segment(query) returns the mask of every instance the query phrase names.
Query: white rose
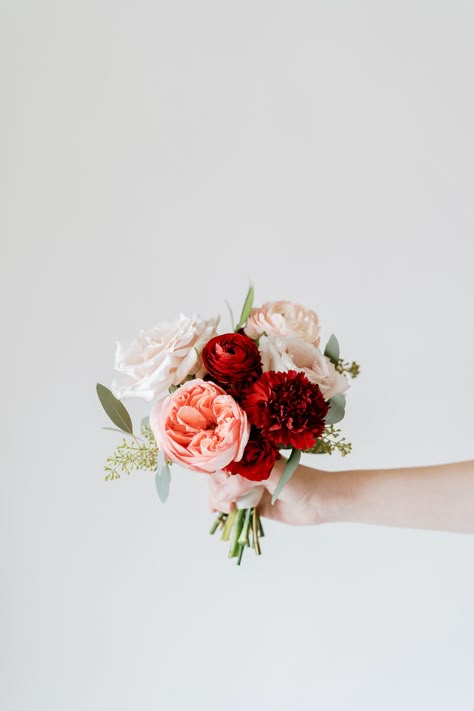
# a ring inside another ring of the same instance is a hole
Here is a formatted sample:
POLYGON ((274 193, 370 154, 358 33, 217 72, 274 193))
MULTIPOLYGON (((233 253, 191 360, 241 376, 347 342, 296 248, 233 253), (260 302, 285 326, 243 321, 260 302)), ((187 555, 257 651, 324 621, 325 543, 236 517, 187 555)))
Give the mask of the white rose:
POLYGON ((116 398, 137 397, 150 401, 156 397, 160 398, 167 394, 170 386, 181 384, 188 375, 203 375, 201 352, 208 341, 217 334, 216 328, 220 317, 203 320, 197 315, 189 318, 181 314, 177 320, 171 323, 163 322, 147 330, 143 330, 127 347, 117 343, 114 368, 122 375, 111 385, 116 398))
POLYGON ((262 336, 259 343, 259 347, 264 372, 271 370, 286 372, 293 370, 304 372, 310 382, 318 384, 325 399, 328 400, 337 393, 345 393, 350 386, 346 377, 337 371, 332 362, 315 346, 299 338, 286 338, 271 336, 262 336))
POLYGON ((318 317, 315 312, 300 305, 287 301, 266 302, 262 307, 252 309, 244 330, 245 334, 253 339, 257 339, 263 334, 270 336, 298 337, 318 347, 320 340, 319 336, 320 326, 318 317))

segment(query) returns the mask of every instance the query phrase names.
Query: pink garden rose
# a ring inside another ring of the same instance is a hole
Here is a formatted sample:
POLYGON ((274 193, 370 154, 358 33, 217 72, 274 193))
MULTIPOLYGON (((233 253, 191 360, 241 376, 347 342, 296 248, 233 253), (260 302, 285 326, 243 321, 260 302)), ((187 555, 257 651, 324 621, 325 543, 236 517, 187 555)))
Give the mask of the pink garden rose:
POLYGON ((264 373, 271 370, 285 372, 292 370, 304 372, 310 382, 315 383, 319 386, 325 400, 329 400, 334 394, 345 393, 350 386, 346 377, 337 371, 333 363, 316 347, 299 338, 284 338, 272 336, 262 336, 259 342, 259 347, 264 373))
POLYGON ((204 375, 201 353, 207 342, 217 334, 218 317, 202 320, 197 314, 190 318, 182 314, 172 323, 162 322, 147 330, 142 330, 136 339, 126 346, 117 343, 115 359, 115 368, 121 375, 111 386, 116 398, 137 397, 149 401, 156 397, 160 398, 167 394, 170 387, 179 385, 190 375, 204 375))
POLYGON ((216 384, 198 378, 187 382, 171 395, 156 402, 150 415, 150 425, 159 448, 168 460, 205 473, 213 473, 224 468, 231 462, 240 460, 249 438, 250 428, 246 415, 234 399, 216 384))
POLYGON ((252 309, 244 330, 245 334, 253 339, 257 339, 263 334, 270 336, 298 337, 315 346, 319 346, 320 340, 319 334, 320 326, 318 317, 315 312, 300 305, 287 301, 266 302, 262 307, 252 309))

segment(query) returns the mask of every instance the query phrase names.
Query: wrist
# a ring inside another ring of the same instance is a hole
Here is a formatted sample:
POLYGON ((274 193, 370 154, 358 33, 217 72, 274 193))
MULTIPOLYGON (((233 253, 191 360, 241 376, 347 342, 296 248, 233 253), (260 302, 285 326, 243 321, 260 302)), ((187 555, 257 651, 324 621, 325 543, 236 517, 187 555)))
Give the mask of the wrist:
POLYGON ((354 506, 355 494, 354 478, 351 471, 338 471, 334 472, 326 471, 321 471, 316 486, 316 500, 318 503, 320 523, 328 523, 347 522, 351 520, 351 512, 354 506))

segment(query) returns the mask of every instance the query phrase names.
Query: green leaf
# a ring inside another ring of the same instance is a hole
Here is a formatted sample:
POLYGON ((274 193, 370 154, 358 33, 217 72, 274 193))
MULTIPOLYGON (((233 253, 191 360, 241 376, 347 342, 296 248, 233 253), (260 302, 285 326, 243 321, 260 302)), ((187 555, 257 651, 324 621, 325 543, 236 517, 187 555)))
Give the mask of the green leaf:
POLYGON ((149 425, 149 417, 145 417, 143 418, 142 418, 140 427, 143 429, 147 428, 149 425))
POLYGON ((328 413, 326 417, 326 425, 331 425, 335 424, 339 422, 344 418, 345 414, 345 409, 346 399, 343 394, 336 394, 329 400, 330 408, 328 413))
POLYGON ((104 410, 113 423, 122 431, 133 435, 133 428, 131 418, 127 410, 120 400, 118 400, 108 388, 97 382, 96 390, 100 401, 104 410))
POLYGON ((169 463, 165 459, 163 453, 160 451, 158 455, 158 462, 155 477, 155 484, 158 495, 162 503, 165 503, 169 495, 171 475, 169 463))
POLYGON ((237 330, 235 328, 235 321, 232 309, 228 301, 226 300, 225 300, 229 313, 232 329, 233 331, 237 330))
POLYGON ((327 356, 334 365, 337 365, 340 357, 340 350, 338 341, 335 335, 333 333, 329 339, 327 343, 325 348, 324 355, 327 356))
POLYGON ((235 332, 239 331, 246 323, 251 311, 253 306, 254 296, 254 288, 252 284, 251 284, 246 297, 240 318, 239 322, 235 329, 234 328, 235 332))
POLYGON ((119 429, 111 427, 102 427, 101 429, 109 431, 118 432, 116 433, 123 434, 124 432, 124 430, 119 429))
POLYGON ((274 504, 283 488, 289 480, 298 466, 301 456, 301 451, 293 448, 288 460, 272 497, 272 505, 274 504))

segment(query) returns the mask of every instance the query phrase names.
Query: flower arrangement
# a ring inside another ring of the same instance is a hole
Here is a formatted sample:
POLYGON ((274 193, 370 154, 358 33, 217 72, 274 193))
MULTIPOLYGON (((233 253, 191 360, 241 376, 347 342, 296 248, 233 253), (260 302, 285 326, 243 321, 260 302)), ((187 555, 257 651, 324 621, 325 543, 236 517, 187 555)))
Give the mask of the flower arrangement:
MULTIPOLYGON (((267 480, 282 450, 289 450, 289 457, 272 498, 273 503, 298 466, 302 452, 316 454, 338 452, 345 457, 352 449, 336 426, 344 417, 349 378, 355 378, 359 372, 358 363, 346 363, 340 356, 337 338, 331 334, 323 353, 320 349, 320 321, 315 311, 287 301, 269 302, 260 307, 253 307, 254 289, 250 286, 239 321, 230 333, 218 334, 219 316, 204 320, 195 314, 191 319, 181 314, 174 323, 163 323, 142 332, 127 347, 117 343, 115 366, 118 376, 110 388, 97 383, 97 393, 105 411, 115 426, 111 428, 125 435, 105 464, 106 480, 117 479, 123 473, 139 470, 153 471, 159 497, 164 502, 168 498, 172 464, 217 477, 238 475, 254 483, 267 480), (139 435, 134 430, 131 418, 122 400, 134 397, 152 403, 150 414, 141 423, 139 435)), ((263 487, 256 486, 238 500, 230 513, 219 513, 210 533, 222 530, 222 539, 230 542, 229 555, 240 563, 245 549, 252 547, 258 555, 264 530, 257 510, 263 487)))

